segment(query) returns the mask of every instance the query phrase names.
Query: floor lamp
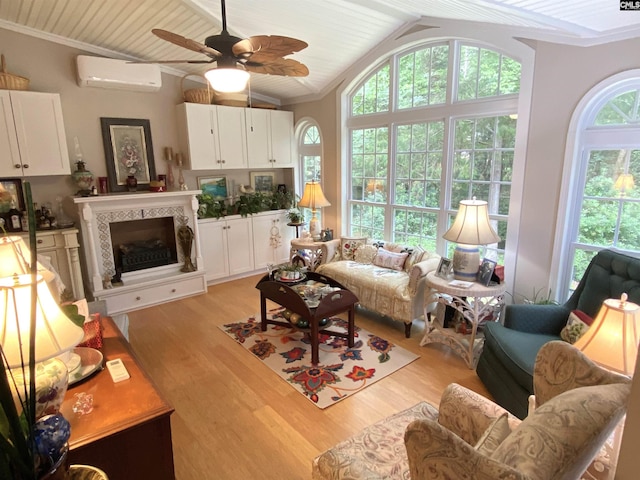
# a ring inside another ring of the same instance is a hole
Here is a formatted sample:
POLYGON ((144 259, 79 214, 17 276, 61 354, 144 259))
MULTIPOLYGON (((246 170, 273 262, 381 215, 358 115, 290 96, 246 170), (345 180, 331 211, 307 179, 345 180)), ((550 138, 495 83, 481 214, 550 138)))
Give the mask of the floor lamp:
MULTIPOLYGON (((608 299, 604 301, 597 315, 589 329, 578 339, 574 345, 592 360, 607 369, 632 377, 634 373, 640 340, 640 306, 627 300, 627 294, 623 293, 620 299, 608 299)), ((612 452, 610 457, 611 463, 610 479, 614 478, 624 422, 624 418, 617 427, 614 433, 612 452)))
POLYGON ((326 198, 319 183, 315 181, 305 183, 305 188, 302 197, 298 203, 298 207, 309 208, 312 212, 312 217, 309 224, 309 231, 314 241, 320 240, 321 236, 321 227, 320 222, 317 217, 317 209, 331 205, 326 198))
POLYGON ((485 245, 499 242, 500 238, 490 224, 488 213, 488 205, 486 201, 477 200, 474 196, 472 200, 460 200, 459 209, 453 224, 443 236, 444 239, 457 243, 453 258, 453 264, 454 278, 460 280, 475 281, 480 264, 479 245, 485 245))

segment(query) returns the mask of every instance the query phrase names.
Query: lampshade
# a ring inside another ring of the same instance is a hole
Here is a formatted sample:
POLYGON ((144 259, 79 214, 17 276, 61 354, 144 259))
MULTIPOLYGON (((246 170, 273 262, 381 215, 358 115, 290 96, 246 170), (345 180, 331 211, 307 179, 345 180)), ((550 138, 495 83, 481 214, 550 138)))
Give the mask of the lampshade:
POLYGON ((621 174, 616 180, 614 185, 614 189, 618 191, 623 195, 634 187, 634 179, 632 174, 627 173, 625 174, 621 174))
POLYGON ((326 198, 319 183, 315 181, 305 183, 305 188, 303 194, 303 196, 297 204, 301 207, 315 209, 330 206, 330 202, 326 198))
POLYGON ((485 245, 498 242, 500 238, 490 224, 487 205, 487 201, 477 200, 475 197, 471 200, 462 200, 459 205, 459 209, 453 224, 443 236, 447 240, 458 243, 470 245, 485 245))
MULTIPOLYGON (((20 275, 30 273, 30 251, 27 247, 22 238, 18 236, 9 236, 7 237, 0 237, 0 278, 9 277, 15 274, 20 275)), ((43 265, 38 262, 37 267, 38 274, 42 275, 46 282, 53 280, 55 274, 46 269, 43 265)))
POLYGON ((624 293, 620 299, 608 299, 604 301, 594 321, 585 334, 578 339, 574 345, 591 359, 606 368, 627 375, 632 376, 634 372, 640 339, 640 308, 637 304, 626 301, 628 296, 624 293))
POLYGON ((453 224, 443 236, 447 240, 457 243, 453 259, 453 266, 454 278, 467 281, 475 281, 479 267, 480 258, 478 245, 484 245, 500 241, 500 237, 495 232, 490 224, 487 205, 486 201, 478 200, 474 197, 470 200, 464 200, 460 202, 459 209, 453 224))
MULTIPOLYGON (((29 344, 31 297, 31 275, 18 275, 0 279, 0 342, 10 368, 19 367, 23 362, 27 364, 29 357, 29 344)), ((35 359, 38 362, 51 358, 76 346, 84 337, 84 330, 75 324, 62 312, 53 298, 42 276, 38 275, 37 280, 35 359)))
POLYGON ((305 188, 302 197, 298 203, 298 206, 312 209, 312 217, 309 224, 309 231, 313 239, 317 241, 321 236, 321 228, 319 220, 317 217, 317 208, 325 207, 330 205, 329 201, 326 199, 319 183, 315 181, 305 183, 305 188))
POLYGON ((234 67, 220 67, 214 69, 208 70, 204 75, 214 90, 227 93, 232 92, 239 92, 246 89, 250 74, 245 70, 234 67))

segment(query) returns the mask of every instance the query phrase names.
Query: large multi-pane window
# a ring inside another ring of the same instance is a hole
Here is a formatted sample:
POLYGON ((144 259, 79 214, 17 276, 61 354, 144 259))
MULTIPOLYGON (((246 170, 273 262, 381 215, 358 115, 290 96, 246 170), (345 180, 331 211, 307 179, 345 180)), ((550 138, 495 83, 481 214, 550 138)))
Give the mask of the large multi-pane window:
POLYGON ((591 102, 599 106, 583 113, 588 119, 580 136, 581 140, 576 149, 581 160, 577 162, 573 174, 580 182, 572 203, 574 207, 568 214, 567 222, 571 225, 566 263, 559 290, 561 295, 566 298, 576 286, 593 256, 601 249, 612 247, 629 252, 640 252, 640 192, 635 183, 640 177, 640 78, 635 85, 621 89, 614 89, 607 98, 591 102))
POLYGON ((488 255, 501 260, 506 235, 515 145, 517 98, 519 90, 520 64, 512 58, 491 49, 453 40, 425 45, 395 54, 363 80, 350 94, 350 115, 347 121, 349 132, 349 168, 348 233, 442 251, 446 248, 442 236, 454 218, 460 201, 474 197, 488 202, 491 222, 503 241, 488 248, 488 255))

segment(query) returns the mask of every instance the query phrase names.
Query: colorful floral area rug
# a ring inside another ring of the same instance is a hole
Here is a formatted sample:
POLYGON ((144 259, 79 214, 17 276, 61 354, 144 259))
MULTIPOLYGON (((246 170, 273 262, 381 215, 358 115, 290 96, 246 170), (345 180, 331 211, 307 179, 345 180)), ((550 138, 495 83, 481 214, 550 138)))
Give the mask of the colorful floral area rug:
MULTIPOLYGON (((227 324, 220 327, 226 333, 261 360, 276 373, 320 408, 325 408, 359 391, 419 358, 418 356, 355 325, 355 347, 349 348, 345 338, 321 334, 319 349, 319 362, 317 366, 311 365, 311 346, 308 333, 293 328, 269 324, 265 332, 261 331, 259 313, 243 321, 227 324)), ((347 321, 334 316, 331 320, 331 330, 347 332, 347 321)), ((285 321, 281 314, 282 308, 268 311, 267 315, 278 320, 285 321)))

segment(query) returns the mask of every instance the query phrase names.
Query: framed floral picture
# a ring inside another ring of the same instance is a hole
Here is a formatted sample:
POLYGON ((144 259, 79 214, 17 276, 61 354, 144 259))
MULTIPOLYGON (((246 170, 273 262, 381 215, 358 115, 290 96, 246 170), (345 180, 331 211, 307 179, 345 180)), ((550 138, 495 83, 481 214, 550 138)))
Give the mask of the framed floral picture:
POLYGON ((103 140, 109 182, 109 191, 114 192, 127 190, 127 177, 132 176, 137 180, 138 189, 148 189, 150 181, 155 180, 156 176, 149 119, 107 118, 101 117, 101 124, 103 140))
POLYGON ((0 181, 0 212, 2 213, 7 212, 13 204, 17 209, 21 211, 25 210, 25 203, 22 186, 22 180, 18 178, 2 178, 0 181))

